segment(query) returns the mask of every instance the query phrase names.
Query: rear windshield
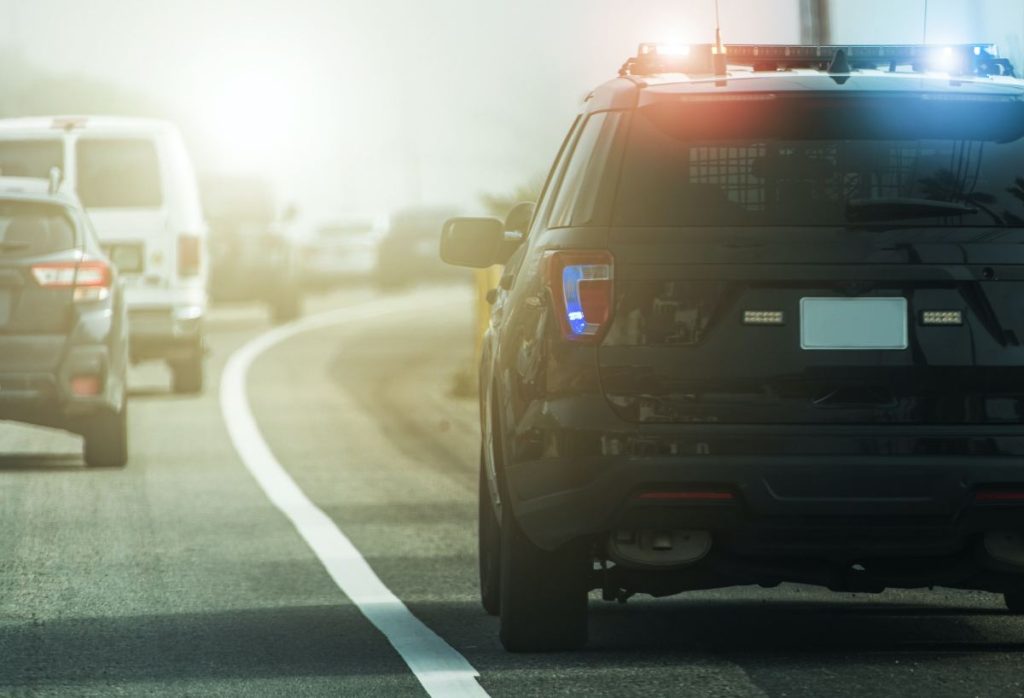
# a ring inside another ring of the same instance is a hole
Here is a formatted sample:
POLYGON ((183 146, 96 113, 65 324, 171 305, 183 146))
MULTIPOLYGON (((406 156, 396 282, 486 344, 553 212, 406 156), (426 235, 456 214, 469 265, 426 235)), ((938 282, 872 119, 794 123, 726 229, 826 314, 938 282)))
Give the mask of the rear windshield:
POLYGON ((162 196, 159 163, 154 143, 149 139, 110 139, 88 138, 79 140, 77 147, 77 188, 79 197, 86 208, 159 208, 162 204, 162 196))
POLYGON ((5 258, 35 256, 73 249, 76 245, 75 228, 64 207, 26 202, 0 201, 0 256, 5 258))
POLYGON ((0 140, 0 175, 10 177, 49 178, 52 168, 63 168, 63 144, 61 140, 53 139, 46 140, 37 139, 35 140, 0 140))
POLYGON ((457 215, 454 211, 442 209, 421 210, 400 212, 392 217, 389 234, 396 237, 417 238, 429 237, 439 235, 446 220, 457 215))
POLYGON ((766 94, 720 100, 664 102, 637 110, 628 137, 613 219, 620 226, 827 226, 869 223, 956 226, 999 226, 1024 224, 1024 104, 1006 99, 965 97, 956 100, 937 95, 859 96, 811 95, 797 97, 766 94))
POLYGON ((214 177, 203 181, 201 193, 204 211, 208 218, 218 220, 238 220, 268 222, 275 219, 275 199, 271 186, 266 182, 259 179, 214 177))

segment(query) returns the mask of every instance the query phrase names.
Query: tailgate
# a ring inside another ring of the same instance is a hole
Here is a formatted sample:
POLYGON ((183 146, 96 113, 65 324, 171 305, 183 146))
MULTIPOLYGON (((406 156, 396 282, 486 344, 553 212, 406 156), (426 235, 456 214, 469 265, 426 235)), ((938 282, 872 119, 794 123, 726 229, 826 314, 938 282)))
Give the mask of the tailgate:
POLYGON ((783 246, 722 254, 695 247, 675 246, 675 254, 633 247, 616 249, 616 310, 613 324, 598 354, 603 388, 612 406, 623 418, 638 422, 754 424, 1020 423, 1024 395, 1024 267, 995 263, 1014 259, 995 249, 952 264, 923 250, 833 247, 799 248, 783 246))

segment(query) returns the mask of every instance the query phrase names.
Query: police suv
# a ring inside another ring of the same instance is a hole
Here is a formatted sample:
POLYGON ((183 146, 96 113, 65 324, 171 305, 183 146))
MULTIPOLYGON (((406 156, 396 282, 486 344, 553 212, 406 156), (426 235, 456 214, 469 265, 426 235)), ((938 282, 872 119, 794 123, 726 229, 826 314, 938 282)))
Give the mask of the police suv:
POLYGON ((606 601, 731 585, 805 583, 853 593, 937 585, 1002 593, 1011 612, 1024 612, 1024 85, 990 45, 934 46, 643 46, 614 79, 592 92, 566 138, 535 209, 516 221, 458 218, 445 224, 440 251, 447 262, 475 268, 504 263, 480 370, 483 441, 480 480, 480 568, 483 606, 501 617, 501 640, 512 652, 574 648, 586 642, 588 591, 600 588, 606 601))

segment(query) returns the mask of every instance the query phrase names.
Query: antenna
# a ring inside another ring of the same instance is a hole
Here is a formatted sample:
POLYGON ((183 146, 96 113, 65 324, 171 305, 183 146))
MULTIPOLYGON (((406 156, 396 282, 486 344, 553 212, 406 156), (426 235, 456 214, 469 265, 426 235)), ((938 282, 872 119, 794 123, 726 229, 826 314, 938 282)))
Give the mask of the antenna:
POLYGON ((928 27, 929 0, 924 0, 924 7, 923 30, 922 43, 927 45, 928 27))
POLYGON ((715 0, 715 22, 716 44, 717 49, 721 52, 722 47, 721 34, 721 29, 719 0, 715 0))
POLYGON ((716 75, 725 75, 727 72, 727 60, 721 36, 721 27, 719 5, 719 0, 715 0, 715 47, 713 51, 714 69, 716 75))

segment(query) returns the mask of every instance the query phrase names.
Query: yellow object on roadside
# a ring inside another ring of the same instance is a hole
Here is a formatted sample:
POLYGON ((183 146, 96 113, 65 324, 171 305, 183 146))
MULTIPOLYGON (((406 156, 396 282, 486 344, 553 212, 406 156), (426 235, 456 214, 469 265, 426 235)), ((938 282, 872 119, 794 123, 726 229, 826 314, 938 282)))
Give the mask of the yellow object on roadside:
POLYGON ((504 266, 496 265, 475 272, 476 302, 476 330, 474 336, 475 345, 474 350, 475 357, 479 358, 482 350, 482 340, 488 326, 490 318, 490 304, 487 299, 487 295, 490 290, 497 288, 504 266))

